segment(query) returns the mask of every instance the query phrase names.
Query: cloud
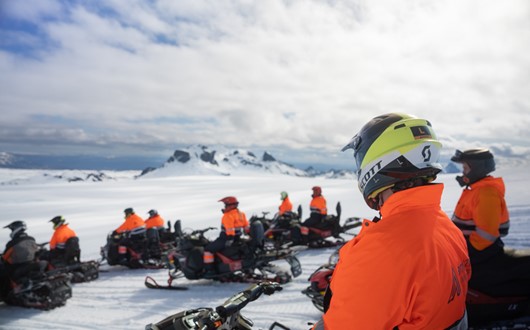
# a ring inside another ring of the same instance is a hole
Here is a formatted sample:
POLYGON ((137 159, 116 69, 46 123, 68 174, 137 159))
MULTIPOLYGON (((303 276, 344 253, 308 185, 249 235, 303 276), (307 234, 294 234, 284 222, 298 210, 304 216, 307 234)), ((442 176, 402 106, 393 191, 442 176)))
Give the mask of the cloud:
POLYGON ((312 150, 326 154, 334 153, 372 117, 389 112, 405 112, 429 119, 438 134, 450 147, 474 143, 512 145, 527 151, 530 134, 527 128, 530 123, 530 59, 527 55, 530 49, 530 4, 524 0, 501 3, 494 1, 468 1, 464 3, 445 1, 396 3, 392 1, 242 1, 163 0, 154 2, 114 0, 100 3, 48 1, 34 1, 31 10, 22 4, 12 5, 4 13, 13 24, 4 29, 9 34, 10 48, 0 43, 0 108, 6 119, 0 125, 0 134, 28 144, 28 137, 40 136, 53 144, 52 134, 66 128, 76 133, 56 138, 64 142, 100 145, 161 146, 201 143, 282 148, 299 151, 312 150), (42 124, 39 113, 64 118, 62 122, 42 124), (32 23, 33 29, 18 29, 16 22, 32 23), (18 42, 26 47, 13 47, 18 42))

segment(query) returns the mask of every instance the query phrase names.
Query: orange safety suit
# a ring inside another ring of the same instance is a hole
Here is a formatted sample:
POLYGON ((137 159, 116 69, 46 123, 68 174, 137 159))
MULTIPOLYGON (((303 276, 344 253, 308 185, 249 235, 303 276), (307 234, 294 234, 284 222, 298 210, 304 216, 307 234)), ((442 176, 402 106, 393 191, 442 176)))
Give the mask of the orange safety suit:
POLYGON ((69 238, 78 236, 77 235, 67 224, 63 224, 58 227, 55 230, 50 241, 50 250, 59 249, 64 249, 65 247, 66 242, 69 238))
POLYGON ((284 213, 292 211, 292 203, 290 202, 289 197, 286 197, 282 202, 282 203, 279 207, 279 216, 283 215, 284 213))
POLYGON ((237 209, 233 209, 224 213, 222 218, 221 229, 226 235, 231 237, 236 236, 236 231, 240 226, 244 226, 244 222, 248 223, 245 214, 241 212, 237 209))
POLYGON ((137 231, 141 231, 143 229, 145 232, 145 223, 143 219, 139 216, 138 215, 133 213, 126 217, 124 222, 115 230, 118 233, 130 232, 132 233, 137 231))
POLYGON ((155 229, 159 229, 164 228, 165 221, 164 220, 160 215, 157 214, 145 220, 146 229, 155 228, 155 229))
POLYGON ((317 197, 313 197, 312 201, 310 203, 310 211, 311 213, 315 213, 323 215, 327 215, 327 211, 326 200, 323 196, 315 196, 317 197))
POLYGON ((477 250, 481 251, 493 244, 498 238, 508 235, 509 225, 509 214, 504 197, 505 195, 505 186, 502 178, 495 178, 491 176, 487 176, 464 189, 455 209, 452 220, 462 231, 473 247, 477 250))
POLYGON ((241 212, 236 208, 231 210, 224 213, 222 219, 222 224, 221 229, 225 232, 227 236, 239 236, 244 233, 248 233, 250 229, 249 223, 246 217, 245 213, 241 212))
POLYGON ((378 222, 364 221, 360 234, 341 248, 339 259, 330 283, 331 297, 329 308, 314 328, 330 330, 355 328, 356 329, 392 329, 397 326, 400 330, 413 329, 447 329, 464 316, 466 307, 465 302, 471 272, 466 243, 462 234, 440 208, 440 202, 443 188, 443 184, 432 184, 394 193, 385 202, 381 208, 381 218, 378 222))

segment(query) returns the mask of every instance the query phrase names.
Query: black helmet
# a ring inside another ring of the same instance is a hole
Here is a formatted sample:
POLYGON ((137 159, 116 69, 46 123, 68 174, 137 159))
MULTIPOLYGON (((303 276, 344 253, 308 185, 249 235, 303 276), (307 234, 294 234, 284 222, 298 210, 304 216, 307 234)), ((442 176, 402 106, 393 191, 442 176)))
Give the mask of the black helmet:
POLYGON ((148 211, 149 216, 152 217, 156 215, 158 215, 158 211, 154 209, 152 209, 148 211))
POLYGON ((12 238, 24 232, 25 232, 26 228, 27 228, 25 222, 20 220, 15 220, 17 221, 14 221, 8 225, 3 228, 8 228, 12 231, 10 235, 11 239, 12 238))
POLYGON ((470 169, 469 173, 462 176, 457 176, 456 179, 461 186, 467 186, 487 176, 487 175, 495 170, 495 163, 493 154, 486 148, 479 148, 475 149, 470 149, 463 152, 459 150, 455 150, 455 154, 450 160, 457 163, 466 163, 470 169))
POLYGON ((433 181, 442 168, 438 161, 441 145, 434 132, 429 121, 405 114, 397 113, 388 113, 374 118, 366 124, 362 128, 342 150, 353 149, 357 172, 358 185, 368 206, 374 209, 379 209, 376 198, 379 193, 388 188, 397 189, 397 184, 410 182, 414 180, 423 180, 427 182, 433 181))
POLYGON ((133 214, 135 213, 133 209, 134 208, 126 208, 124 211, 125 215, 128 216, 128 215, 133 214))
POLYGON ((65 223, 65 220, 63 216, 57 216, 55 217, 48 222, 53 222, 53 229, 54 229, 58 228, 61 225, 65 223))

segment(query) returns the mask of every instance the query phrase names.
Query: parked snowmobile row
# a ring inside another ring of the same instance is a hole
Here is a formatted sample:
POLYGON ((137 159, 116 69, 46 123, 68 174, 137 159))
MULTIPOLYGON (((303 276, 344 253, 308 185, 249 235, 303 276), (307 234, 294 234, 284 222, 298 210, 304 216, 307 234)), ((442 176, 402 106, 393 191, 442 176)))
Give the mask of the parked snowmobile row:
POLYGON ((250 222, 257 221, 264 223, 265 231, 265 244, 274 246, 276 248, 282 248, 299 245, 311 248, 322 248, 343 245, 345 241, 341 234, 353 235, 352 229, 359 227, 362 223, 362 219, 357 217, 351 217, 345 220, 343 224, 340 224, 341 210, 341 205, 339 201, 336 205, 336 214, 324 217, 321 223, 312 227, 304 226, 302 220, 302 213, 301 206, 298 207, 298 212, 288 212, 280 217, 276 216, 272 219, 266 219, 267 213, 263 213, 262 217, 254 216, 250 218, 250 222))
MULTIPOLYGON (((493 297, 478 291, 471 288, 468 291, 466 300, 469 326, 470 330, 488 329, 492 330, 497 329, 507 330, 512 329, 530 329, 530 297, 522 296, 513 296, 493 297)), ((320 311, 324 312, 326 308, 325 295, 326 288, 330 282, 333 272, 338 261, 338 248, 329 258, 328 262, 317 269, 311 274, 308 280, 311 284, 301 292, 309 297, 314 306, 320 311)))

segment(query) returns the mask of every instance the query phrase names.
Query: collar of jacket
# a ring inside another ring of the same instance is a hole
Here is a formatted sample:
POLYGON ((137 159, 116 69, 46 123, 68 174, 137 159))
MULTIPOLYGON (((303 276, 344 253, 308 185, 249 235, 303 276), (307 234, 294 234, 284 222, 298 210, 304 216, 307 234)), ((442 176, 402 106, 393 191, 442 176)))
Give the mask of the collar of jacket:
POLYGON ((474 183, 469 186, 470 189, 476 189, 487 186, 490 186, 496 188, 503 196, 505 193, 505 185, 503 179, 490 176, 487 176, 482 179, 474 183))
POLYGON ((380 210, 382 221, 386 217, 399 212, 402 210, 408 210, 412 208, 430 206, 436 205, 440 208, 441 196, 443 191, 444 185, 440 183, 436 183, 412 188, 397 192, 392 195, 385 201, 380 210))

